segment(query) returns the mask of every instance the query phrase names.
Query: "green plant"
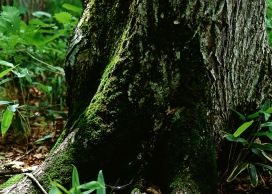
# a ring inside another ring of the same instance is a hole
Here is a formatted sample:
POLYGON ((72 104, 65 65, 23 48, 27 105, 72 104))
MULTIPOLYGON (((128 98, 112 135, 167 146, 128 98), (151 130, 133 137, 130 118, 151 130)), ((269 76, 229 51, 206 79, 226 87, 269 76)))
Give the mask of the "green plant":
MULTIPOLYGON (((242 144, 242 147, 236 160, 234 164, 234 168, 227 179, 228 182, 232 181, 242 172, 247 168, 249 175, 251 184, 254 188, 258 183, 258 175, 256 167, 258 167, 269 170, 272 170, 272 166, 266 164, 267 160, 272 163, 272 154, 271 156, 272 148, 272 143, 263 143, 272 140, 272 122, 269 122, 270 117, 272 112, 272 108, 268 99, 263 105, 260 110, 252 114, 245 116, 238 112, 234 110, 233 111, 237 113, 244 123, 232 134, 224 131, 221 131, 226 134, 225 136, 227 140, 235 143, 235 146, 232 145, 232 147, 236 148, 237 144, 242 144), (253 159, 255 154, 259 159, 253 159), (244 133, 245 138, 240 137, 244 133), (253 126, 254 122, 256 124, 254 128, 253 126), (260 159, 263 162, 259 162, 260 159)), ((232 148, 231 152, 233 152, 232 148)))
MULTIPOLYGON (((34 114, 29 114, 33 111, 39 112, 40 116, 46 117, 46 120, 55 121, 55 117, 56 113, 66 119, 66 114, 61 111, 50 109, 53 107, 44 102, 40 102, 38 107, 36 106, 25 105, 26 103, 24 97, 22 102, 19 102, 15 100, 0 100, 0 104, 3 108, 0 114, 0 116, 2 112, 1 127, 1 132, 3 137, 12 123, 14 117, 15 115, 14 124, 16 129, 20 129, 22 131, 28 131, 30 127, 28 119, 34 117, 34 114), (19 107, 19 103, 24 104, 19 107)), ((0 60, 0 65, 6 66, 8 68, 0 73, 0 78, 6 75, 11 72, 15 75, 14 76, 21 80, 25 78, 30 85, 36 85, 48 95, 51 89, 51 86, 46 86, 40 83, 32 82, 31 76, 26 68, 23 69, 18 66, 15 66, 11 63, 4 61, 0 60)), ((21 85, 22 95, 24 96, 24 91, 21 85)))
MULTIPOLYGON (((50 4, 49 8, 50 12, 54 13, 58 13, 59 12, 64 11, 62 6, 65 4, 69 4, 75 6, 73 7, 81 8, 82 6, 81 0, 50 0, 50 4)), ((79 14, 74 16, 79 17, 82 11, 82 8, 80 12, 77 13, 79 14)))
POLYGON ((93 181, 83 184, 80 185, 79 177, 78 172, 75 166, 73 166, 72 179, 72 187, 69 191, 67 190, 61 185, 54 181, 53 181, 49 178, 52 187, 49 192, 49 194, 61 194, 62 192, 62 191, 67 194, 88 194, 96 190, 96 193, 99 194, 106 194, 106 191, 104 179, 102 172, 103 171, 99 171, 97 181, 93 181), (81 189, 85 190, 87 190, 82 192, 81 189))
POLYGON ((266 16, 266 26, 268 37, 268 41, 269 39, 270 46, 272 46, 272 0, 267 0, 266 16))
MULTIPOLYGON (((65 96, 66 88, 65 84, 64 71, 61 66, 64 61, 67 46, 66 41, 79 20, 69 12, 61 12, 53 15, 43 12, 34 12, 35 18, 26 23, 20 20, 20 13, 23 13, 18 8, 9 6, 3 6, 0 15, 0 100, 2 105, 0 108, 1 130, 3 136, 12 122, 16 129, 25 132, 29 131, 30 127, 29 119, 39 116, 43 117, 48 121, 56 122, 56 114, 66 119, 66 114, 62 111, 65 104, 65 96), (10 111, 10 107, 17 106, 14 113, 10 111)), ((69 11, 79 13, 83 9, 64 3, 63 8, 69 11)))

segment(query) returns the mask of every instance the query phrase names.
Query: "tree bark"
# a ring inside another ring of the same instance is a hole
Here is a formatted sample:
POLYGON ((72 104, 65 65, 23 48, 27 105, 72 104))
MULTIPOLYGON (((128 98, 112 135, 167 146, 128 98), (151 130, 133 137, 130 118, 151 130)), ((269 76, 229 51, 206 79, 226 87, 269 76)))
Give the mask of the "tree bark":
MULTIPOLYGON (((238 109, 242 111, 251 111, 257 109, 271 95, 270 72, 271 67, 270 52, 265 29, 265 13, 266 1, 219 0, 209 1, 188 0, 162 1, 129 0, 99 1, 89 1, 80 21, 71 38, 65 65, 65 69, 68 86, 68 103, 70 115, 66 128, 66 135, 72 132, 64 142, 66 147, 62 149, 62 143, 34 174, 46 188, 50 188, 47 175, 63 183, 68 183, 72 164, 78 168, 81 182, 93 181, 101 168, 107 182, 113 184, 120 178, 120 184, 134 180, 133 185, 127 190, 137 187, 144 191, 150 182, 159 186, 163 193, 217 193, 216 157, 222 138, 220 130, 233 130, 234 123, 231 118, 230 108, 238 109)), ((33 186, 27 183, 21 193, 31 193, 33 186)), ((10 187, 3 191, 9 193, 16 192, 16 187, 10 187)), ((24 179, 18 184, 26 184, 24 179)))

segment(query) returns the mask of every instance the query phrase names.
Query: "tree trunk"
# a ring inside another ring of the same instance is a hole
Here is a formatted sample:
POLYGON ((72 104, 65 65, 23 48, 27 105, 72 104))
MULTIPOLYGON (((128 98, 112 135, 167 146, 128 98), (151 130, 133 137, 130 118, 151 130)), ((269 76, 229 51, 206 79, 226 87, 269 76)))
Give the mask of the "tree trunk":
MULTIPOLYGON (((187 0, 165 1, 155 0, 151 1, 135 0, 95 1, 90 0, 74 33, 71 37, 65 65, 66 76, 68 85, 68 103, 70 115, 66 128, 66 134, 70 134, 66 139, 34 174, 45 187, 49 188, 48 176, 62 183, 68 183, 71 173, 71 164, 75 165, 79 171, 81 182, 94 180, 99 170, 102 169, 107 183, 120 184, 135 180, 127 192, 135 187, 145 190, 151 182, 160 187, 163 193, 217 193, 217 180, 216 157, 222 140, 219 130, 232 130, 233 123, 231 119, 230 108, 248 111, 258 108, 269 96, 271 92, 269 48, 265 28, 265 14, 266 0, 258 1, 229 1, 221 0, 207 1, 187 0)), ((35 188, 25 179, 18 184, 25 186, 19 193, 31 193, 35 188)), ((16 193, 18 186, 6 188, 3 193, 16 193)))

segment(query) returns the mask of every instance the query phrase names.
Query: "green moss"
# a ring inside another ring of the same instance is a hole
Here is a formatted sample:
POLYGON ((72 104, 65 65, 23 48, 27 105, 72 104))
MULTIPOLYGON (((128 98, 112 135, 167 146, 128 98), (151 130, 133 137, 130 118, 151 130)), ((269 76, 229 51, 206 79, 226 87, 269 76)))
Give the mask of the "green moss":
POLYGON ((3 189, 14 184, 18 182, 25 177, 24 176, 23 174, 17 174, 19 175, 15 175, 8 179, 7 181, 0 185, 0 189, 3 189))
POLYGON ((54 150, 64 141, 65 133, 66 135, 66 130, 63 130, 57 141, 53 147, 50 151, 50 154, 54 152, 54 150))
MULTIPOLYGON (((139 3, 137 15, 133 23, 130 14, 125 14, 129 19, 120 18, 115 11, 119 5, 117 1, 106 4, 104 1, 96 2, 90 17, 98 16, 90 21, 95 23, 85 25, 90 44, 95 47, 98 41, 102 47, 92 51, 99 67, 100 82, 95 82, 95 91, 91 91, 91 100, 86 103, 88 107, 76 121, 75 127, 79 128, 78 139, 70 148, 70 152, 60 156, 60 164, 66 160, 75 165, 79 171, 84 172, 84 181, 89 181, 91 174, 96 174, 99 169, 105 170, 107 180, 114 182, 121 177, 127 181, 136 174, 146 180, 154 180, 161 183, 164 193, 170 193, 170 189, 177 187, 186 187, 197 190, 213 190, 205 187, 211 183, 204 182, 198 177, 205 176, 209 177, 213 188, 216 177, 213 144, 210 138, 211 128, 207 125, 206 110, 210 109, 208 100, 206 96, 206 83, 208 83, 197 37, 186 25, 186 21, 182 20, 170 7, 168 11, 169 3, 161 1, 159 7, 152 8, 153 2, 139 3), (211 167, 209 174, 203 170, 211 167), (153 9, 156 17, 151 17, 153 9), (97 23, 104 23, 100 28, 97 23), (165 17, 156 16, 163 13, 165 17), (108 31, 115 37, 109 36, 108 31), (125 21, 120 26, 119 22, 125 21), (105 25, 108 29, 103 29, 105 25), (130 40, 128 48, 126 46, 130 40)), ((58 177, 54 173, 59 169, 53 166, 49 174, 58 177)), ((119 4, 131 9, 135 6, 123 2, 119 4)), ((87 87, 79 89, 84 92, 89 91, 87 87)), ((83 111, 74 111, 75 116, 83 111)), ((74 87, 83 87, 79 83, 74 87)), ((82 69, 85 64, 80 64, 82 69)), ((132 15, 134 10, 130 10, 132 15)))

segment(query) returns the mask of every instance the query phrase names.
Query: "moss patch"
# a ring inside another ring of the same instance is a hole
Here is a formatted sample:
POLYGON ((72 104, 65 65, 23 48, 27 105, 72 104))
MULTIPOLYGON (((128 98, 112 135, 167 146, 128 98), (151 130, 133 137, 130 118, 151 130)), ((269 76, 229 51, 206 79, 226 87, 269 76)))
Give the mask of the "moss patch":
POLYGON ((18 182, 25 177, 24 176, 23 174, 17 174, 19 175, 15 175, 11 177, 4 183, 0 185, 0 189, 3 189, 14 184, 18 182))

